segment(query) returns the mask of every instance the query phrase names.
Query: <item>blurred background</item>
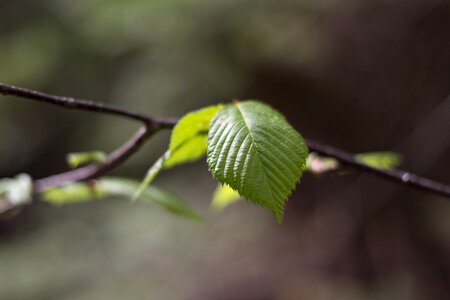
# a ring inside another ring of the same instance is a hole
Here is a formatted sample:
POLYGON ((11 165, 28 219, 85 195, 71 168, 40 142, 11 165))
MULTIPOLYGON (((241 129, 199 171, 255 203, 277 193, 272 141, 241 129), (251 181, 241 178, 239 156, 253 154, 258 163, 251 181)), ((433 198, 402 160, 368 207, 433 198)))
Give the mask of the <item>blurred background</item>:
MULTIPOLYGON (((404 156, 403 168, 445 183, 450 183, 450 2, 446 0, 246 0, 224 1, 190 0, 21 0, 0 0, 0 82, 62 95, 99 100, 158 116, 178 117, 191 110, 214 103, 240 99, 261 99, 285 114, 293 125, 305 136, 354 152, 393 150, 404 156)), ((450 299, 450 203, 444 198, 406 188, 357 172, 341 176, 305 176, 287 205, 285 221, 279 226, 269 212, 245 202, 235 203, 220 214, 209 211, 209 204, 216 185, 203 161, 164 172, 154 183, 184 198, 205 216, 206 226, 171 216, 158 207, 144 204, 130 205, 125 198, 58 207, 36 202, 15 217, 0 220, 0 300, 95 299, 239 299, 245 300, 344 299, 450 299)), ((37 179, 66 169, 66 152, 96 150, 111 151, 130 136, 138 125, 126 120, 83 112, 71 112, 3 95, 0 99, 0 175, 10 177, 25 171, 37 179)), ((139 179, 168 145, 169 132, 161 133, 113 173, 139 179)))

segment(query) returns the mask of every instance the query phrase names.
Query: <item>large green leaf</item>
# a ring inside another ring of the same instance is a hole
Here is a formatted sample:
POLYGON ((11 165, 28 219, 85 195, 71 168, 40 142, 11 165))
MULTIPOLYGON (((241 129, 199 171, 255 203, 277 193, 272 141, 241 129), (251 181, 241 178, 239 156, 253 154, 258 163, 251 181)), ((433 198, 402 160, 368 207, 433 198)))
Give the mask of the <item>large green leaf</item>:
POLYGON ((302 137, 285 119, 282 115, 268 106, 256 101, 247 101, 234 103, 226 106, 214 116, 211 122, 208 136, 207 159, 209 169, 213 176, 223 184, 227 184, 245 198, 255 203, 271 209, 278 221, 282 221, 285 202, 294 189, 300 177, 305 166, 308 150, 302 137))

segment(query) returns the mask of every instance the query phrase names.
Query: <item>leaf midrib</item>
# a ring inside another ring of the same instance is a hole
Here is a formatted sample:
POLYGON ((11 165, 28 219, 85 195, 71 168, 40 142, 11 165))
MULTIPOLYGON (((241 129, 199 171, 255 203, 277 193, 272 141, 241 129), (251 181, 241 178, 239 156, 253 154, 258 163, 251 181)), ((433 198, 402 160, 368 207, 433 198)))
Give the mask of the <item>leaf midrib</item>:
POLYGON ((255 150, 258 156, 259 161, 263 171, 264 177, 269 186, 269 188, 271 195, 272 200, 273 201, 269 202, 273 211, 274 211, 278 219, 278 213, 279 213, 275 206, 272 202, 276 202, 277 201, 273 193, 273 188, 270 181, 265 167, 263 162, 261 161, 260 156, 260 152, 259 154, 257 143, 256 143, 252 133, 248 124, 244 116, 244 113, 239 106, 239 102, 238 104, 234 104, 237 109, 239 113, 239 115, 243 122, 252 140, 253 145, 255 146, 255 150))

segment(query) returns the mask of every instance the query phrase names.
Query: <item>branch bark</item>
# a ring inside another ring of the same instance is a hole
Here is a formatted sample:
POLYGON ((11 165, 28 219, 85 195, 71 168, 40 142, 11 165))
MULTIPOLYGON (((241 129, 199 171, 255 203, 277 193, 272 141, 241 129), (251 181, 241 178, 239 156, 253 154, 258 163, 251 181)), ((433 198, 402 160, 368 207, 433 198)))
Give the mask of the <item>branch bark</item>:
POLYGON ((52 187, 60 186, 70 182, 83 181, 100 177, 112 170, 138 151, 143 144, 148 139, 157 131, 156 128, 142 126, 128 141, 109 155, 104 163, 100 164, 90 164, 80 168, 70 171, 54 175, 44 178, 36 180, 34 186, 34 192, 38 194, 52 187))
POLYGON ((366 172, 394 182, 412 187, 421 190, 430 192, 447 197, 450 197, 450 186, 432 180, 407 171, 396 169, 379 169, 371 167, 355 159, 353 154, 337 148, 307 139, 306 142, 310 151, 316 152, 320 155, 335 158, 342 164, 364 172, 366 172))
MULTIPOLYGON (((126 143, 110 154, 105 162, 99 165, 93 164, 74 170, 54 175, 41 179, 35 181, 35 192, 39 193, 49 188, 59 186, 71 182, 88 180, 104 175, 118 166, 140 149, 144 142, 150 138, 153 134, 162 129, 170 129, 174 127, 177 121, 176 119, 160 119, 144 114, 125 109, 104 103, 69 97, 51 95, 40 92, 12 86, 0 83, 0 94, 15 96, 56 105, 68 109, 82 110, 87 111, 114 115, 134 120, 140 121, 143 125, 126 143)), ((306 142, 310 150, 324 156, 332 157, 336 159, 342 164, 356 169, 360 171, 369 173, 391 181, 411 187, 447 197, 450 197, 450 186, 409 172, 397 169, 393 169, 383 170, 371 167, 356 160, 352 154, 343 150, 321 143, 307 139, 306 142)))
POLYGON ((27 89, 4 84, 0 83, 0 94, 14 96, 37 101, 46 103, 62 107, 66 109, 79 110, 119 116, 125 118, 139 121, 147 125, 147 127, 158 128, 172 128, 175 121, 177 120, 169 119, 161 119, 149 116, 145 114, 122 108, 109 104, 88 100, 62 96, 53 95, 27 89))
POLYGON ((34 184, 34 192, 38 194, 50 188, 77 181, 83 181, 99 177, 114 169, 139 150, 146 140, 150 138, 153 134, 162 129, 171 129, 175 125, 177 120, 173 119, 161 119, 108 104, 94 101, 61 96, 53 95, 0 83, 0 94, 24 98, 54 105, 73 110, 79 110, 104 114, 109 114, 141 122, 143 124, 135 134, 125 143, 109 155, 104 163, 100 164, 91 164, 77 169, 36 180, 34 184))

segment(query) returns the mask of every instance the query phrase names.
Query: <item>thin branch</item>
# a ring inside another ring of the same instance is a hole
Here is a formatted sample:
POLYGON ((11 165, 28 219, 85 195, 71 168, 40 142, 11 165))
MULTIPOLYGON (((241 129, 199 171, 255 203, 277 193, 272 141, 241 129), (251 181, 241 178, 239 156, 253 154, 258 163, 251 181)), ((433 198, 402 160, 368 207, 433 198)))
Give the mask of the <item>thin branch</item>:
POLYGON ((109 104, 94 101, 62 96, 53 95, 18 87, 7 85, 0 83, 0 94, 20 97, 23 98, 56 105, 67 109, 82 110, 92 112, 115 115, 130 119, 133 119, 144 123, 151 127, 171 128, 173 125, 173 120, 169 119, 160 119, 119 107, 109 104))
POLYGON ((98 177, 109 172, 122 163, 141 148, 144 142, 160 129, 171 129, 177 121, 173 119, 159 119, 143 114, 104 103, 70 97, 58 96, 27 89, 21 88, 0 83, 0 94, 20 97, 28 99, 55 105, 68 109, 80 110, 114 115, 142 122, 143 126, 124 144, 109 155, 104 163, 100 164, 91 164, 77 169, 36 180, 34 184, 34 192, 39 193, 49 188, 77 181, 83 181, 98 177))
POLYGON ((92 164, 70 171, 54 175, 41 179, 35 181, 34 188, 34 192, 38 194, 49 188, 63 185, 72 182, 83 181, 99 177, 114 169, 140 149, 144 142, 152 136, 157 130, 155 129, 150 129, 146 126, 142 126, 128 141, 109 155, 104 163, 100 164, 92 164))
POLYGON ((310 140, 306 140, 309 150, 315 152, 320 155, 334 158, 344 165, 346 165, 359 170, 365 172, 402 184, 410 186, 414 188, 430 192, 444 196, 450 197, 450 186, 425 178, 413 173, 397 169, 379 169, 371 167, 355 159, 353 154, 334 147, 310 140))
MULTIPOLYGON (((103 103, 80 99, 51 95, 31 90, 11 86, 0 83, 0 94, 16 96, 29 99, 61 106, 65 108, 82 110, 107 114, 111 114, 143 122, 144 126, 139 129, 132 138, 114 152, 108 156, 106 162, 100 165, 93 164, 74 170, 37 180, 35 183, 35 192, 41 192, 48 188, 58 186, 69 182, 82 181, 98 177, 112 170, 122 163, 137 151, 147 139, 160 129, 170 129, 174 127, 177 121, 176 119, 159 119, 151 117, 145 114, 139 113, 103 103)), ((397 169, 383 170, 371 167, 356 160, 352 154, 328 145, 309 140, 306 142, 310 150, 324 156, 333 157, 343 164, 359 170, 365 172, 399 183, 447 197, 450 197, 450 186, 428 179, 412 173, 397 169)))

